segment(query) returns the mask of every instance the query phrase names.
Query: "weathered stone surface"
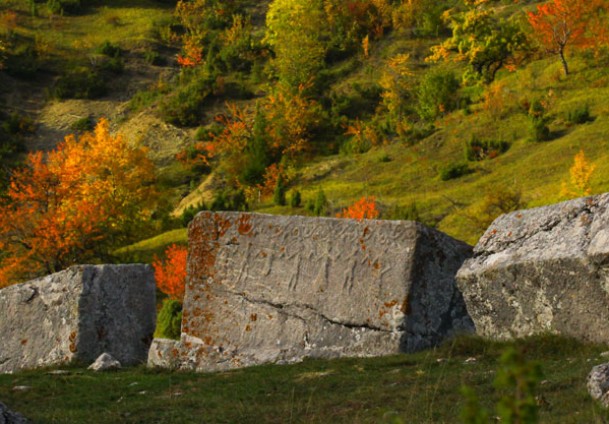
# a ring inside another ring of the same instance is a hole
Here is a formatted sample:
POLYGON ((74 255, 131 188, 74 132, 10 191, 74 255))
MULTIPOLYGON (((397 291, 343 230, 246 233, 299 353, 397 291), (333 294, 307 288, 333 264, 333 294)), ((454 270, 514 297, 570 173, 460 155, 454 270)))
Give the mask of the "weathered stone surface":
POLYGON ((0 401, 0 424, 27 424, 29 421, 22 415, 13 411, 9 410, 7 406, 0 401))
POLYGON ((455 333, 473 331, 472 323, 466 313, 462 297, 454 282, 454 275, 472 249, 465 244, 415 222, 336 219, 205 212, 198 215, 189 227, 189 255, 187 292, 184 305, 181 343, 171 348, 180 368, 210 371, 270 362, 293 362, 306 357, 373 356, 423 349, 437 344, 455 333))
POLYGON ((605 408, 609 407, 609 363, 605 363, 593 367, 587 378, 587 389, 592 398, 600 402, 605 408))
POLYGON ((0 373, 13 372, 18 370, 66 363, 76 360, 88 363, 94 361, 102 352, 109 352, 125 365, 134 364, 145 361, 155 326, 155 287, 153 271, 148 265, 85 265, 76 266, 64 271, 25 283, 8 287, 0 291, 0 373))
POLYGON ((99 356, 88 368, 89 369, 97 372, 104 371, 116 370, 121 368, 121 363, 108 353, 105 352, 99 356))
POLYGON ((458 284, 464 295, 468 310, 480 335, 493 338, 504 339, 548 332, 572 336, 584 341, 609 342, 609 193, 598 196, 578 199, 545 207, 510 213, 496 219, 474 248, 474 257, 465 262, 457 275, 458 284))
POLYGON ((178 350, 180 347, 180 342, 176 340, 155 338, 150 347, 148 355, 148 366, 171 369, 175 369, 179 368, 179 364, 177 354, 178 350))

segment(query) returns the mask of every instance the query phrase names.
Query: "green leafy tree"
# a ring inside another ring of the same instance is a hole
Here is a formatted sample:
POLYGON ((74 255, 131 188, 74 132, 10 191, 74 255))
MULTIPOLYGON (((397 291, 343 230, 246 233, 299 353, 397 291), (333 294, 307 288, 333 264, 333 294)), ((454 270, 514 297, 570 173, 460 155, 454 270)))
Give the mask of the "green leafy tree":
POLYGON ((269 7, 266 19, 267 31, 266 40, 276 54, 273 63, 279 80, 291 87, 296 88, 311 81, 318 72, 323 68, 326 49, 321 39, 325 22, 321 0, 274 0, 269 7))
POLYGON ((486 7, 486 1, 464 0, 466 10, 453 14, 450 18, 450 26, 453 33, 452 37, 441 44, 432 48, 432 55, 427 59, 433 61, 451 58, 456 61, 465 61, 470 65, 471 73, 474 77, 483 79, 487 84, 494 80, 497 72, 507 65, 514 66, 517 53, 526 49, 527 45, 526 38, 524 34, 516 23, 497 17, 494 10, 486 7))

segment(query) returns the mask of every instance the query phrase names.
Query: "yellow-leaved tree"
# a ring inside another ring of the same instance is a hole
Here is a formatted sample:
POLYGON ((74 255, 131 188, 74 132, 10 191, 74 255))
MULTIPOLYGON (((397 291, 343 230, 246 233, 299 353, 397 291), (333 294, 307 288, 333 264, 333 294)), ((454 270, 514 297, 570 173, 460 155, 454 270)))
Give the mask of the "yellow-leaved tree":
POLYGON ((590 164, 585 156, 583 149, 581 149, 574 157, 574 162, 570 170, 570 175, 569 182, 563 181, 561 188, 561 197, 568 198, 587 196, 592 193, 590 182, 593 174, 596 168, 595 164, 590 164))

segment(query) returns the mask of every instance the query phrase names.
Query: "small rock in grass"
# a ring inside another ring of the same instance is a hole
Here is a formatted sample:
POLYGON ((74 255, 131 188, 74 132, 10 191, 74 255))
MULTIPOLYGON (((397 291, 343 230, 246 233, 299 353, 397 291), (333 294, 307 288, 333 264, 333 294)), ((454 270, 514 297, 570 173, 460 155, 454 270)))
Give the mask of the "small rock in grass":
POLYGON ((609 407, 609 363, 605 363, 593 367, 587 378, 587 389, 592 398, 599 401, 605 408, 609 407))
POLYGON ((120 369, 122 364, 111 355, 107 353, 104 353, 98 357, 95 362, 88 367, 88 369, 98 372, 99 371, 106 371, 120 369))
POLYGON ((14 391, 19 392, 23 392, 31 390, 32 388, 31 386, 21 385, 17 386, 15 386, 11 389, 14 391))

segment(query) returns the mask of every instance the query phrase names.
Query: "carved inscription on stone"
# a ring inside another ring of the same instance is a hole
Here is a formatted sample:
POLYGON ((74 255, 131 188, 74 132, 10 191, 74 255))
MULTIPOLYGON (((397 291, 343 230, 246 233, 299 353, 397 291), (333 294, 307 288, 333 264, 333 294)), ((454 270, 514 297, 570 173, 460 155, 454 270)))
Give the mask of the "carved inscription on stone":
POLYGON ((455 332, 471 330, 471 325, 452 277, 470 252, 469 246, 413 222, 338 219, 232 213, 204 213, 195 217, 189 228, 189 279, 184 307, 182 341, 176 349, 180 367, 206 370, 227 368, 272 361, 291 361, 307 356, 380 355, 432 346, 455 332), (418 265, 422 261, 435 261, 435 256, 449 257, 444 267, 418 265))

